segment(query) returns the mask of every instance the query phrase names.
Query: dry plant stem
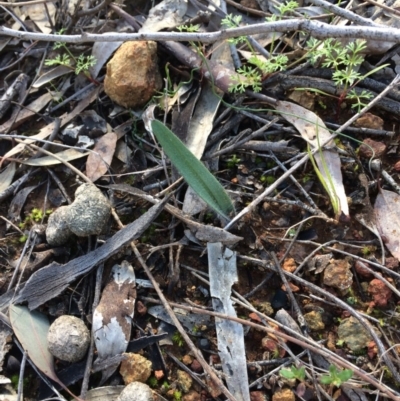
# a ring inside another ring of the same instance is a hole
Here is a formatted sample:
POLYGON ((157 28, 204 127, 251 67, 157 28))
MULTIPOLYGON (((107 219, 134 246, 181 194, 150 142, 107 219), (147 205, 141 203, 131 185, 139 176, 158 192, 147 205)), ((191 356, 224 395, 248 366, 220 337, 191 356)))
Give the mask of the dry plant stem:
MULTIPOLYGON (((311 291, 318 293, 324 296, 332 301, 337 305, 348 312, 360 322, 367 331, 368 331, 378 348, 380 355, 396 380, 400 383, 400 376, 393 363, 389 357, 385 353, 385 348, 379 337, 377 335, 375 331, 368 325, 364 319, 358 312, 343 301, 330 293, 323 290, 317 286, 289 272, 285 271, 284 274, 290 278, 311 291)), ((277 271, 274 267, 269 265, 263 261, 245 256, 239 256, 241 259, 252 262, 258 265, 262 264, 261 265, 271 270, 277 271)))
MULTIPOLYGON (((395 392, 381 383, 361 369, 335 354, 327 349, 323 348, 319 343, 311 343, 311 340, 298 333, 294 333, 301 338, 301 340, 297 338, 271 328, 260 325, 256 323, 216 312, 172 302, 169 302, 171 306, 183 309, 193 313, 203 314, 233 321, 243 325, 252 327, 258 330, 266 332, 287 341, 297 344, 303 348, 308 349, 323 356, 339 366, 343 368, 351 369, 361 379, 370 384, 382 392, 387 397, 395 401, 400 401, 400 395, 395 392)), ((146 297, 141 297, 142 300, 158 304, 163 303, 158 300, 146 297)), ((263 317, 266 317, 259 312, 255 311, 263 317)), ((279 325, 276 321, 275 323, 279 325)))
MULTIPOLYGON (((174 313, 169 303, 160 289, 158 284, 137 248, 134 242, 131 242, 131 247, 143 269, 151 282, 168 314, 181 335, 193 353, 194 356, 202 366, 204 370, 218 387, 221 392, 231 401, 237 401, 235 397, 231 394, 205 360, 188 335, 174 313)), ((124 227, 115 211, 112 209, 112 215, 120 228, 124 227)))
POLYGON ((350 11, 344 9, 336 5, 332 4, 327 1, 323 0, 311 0, 312 3, 316 5, 321 6, 326 9, 330 11, 334 14, 353 22, 361 25, 373 27, 379 27, 383 25, 377 24, 370 20, 371 19, 364 18, 350 11))
POLYGON ((24 235, 24 232, 20 231, 22 230, 12 222, 3 216, 0 215, 0 218, 5 221, 17 231, 22 235, 24 235))
POLYGON ((20 369, 18 384, 18 390, 17 401, 22 401, 23 399, 23 391, 24 377, 25 369, 27 358, 27 353, 25 350, 23 353, 23 357, 21 362, 20 369))
POLYGON ((279 120, 279 118, 275 118, 270 122, 259 129, 251 133, 250 135, 243 139, 231 145, 224 148, 219 151, 217 151, 207 157, 207 159, 211 159, 216 157, 230 152, 236 149, 240 148, 240 146, 257 137, 268 129, 279 120))
MULTIPOLYGON (((50 152, 33 144, 28 144, 30 145, 25 145, 31 147, 36 150, 45 154, 49 156, 51 156, 58 160, 66 166, 70 168, 73 172, 83 179, 86 182, 94 185, 93 182, 88 179, 81 171, 76 168, 70 163, 58 157, 57 155, 50 152)), ((24 143, 23 141, 17 140, 20 143, 24 143)))
MULTIPOLYGON (((318 211, 317 215, 318 214, 327 218, 326 214, 321 211, 307 192, 300 184, 292 174, 289 178, 301 192, 313 208, 318 211)), ((281 169, 284 173, 287 169, 279 159, 274 155, 272 151, 269 151, 270 156, 281 169)))
POLYGON ((18 188, 21 185, 28 179, 30 175, 35 173, 40 169, 35 169, 34 171, 30 172, 27 173, 11 184, 7 189, 2 192, 0 192, 0 202, 4 201, 7 198, 12 195, 18 188))
POLYGON ((13 3, 7 2, 0 2, 0 6, 11 7, 29 6, 32 5, 46 3, 51 2, 55 2, 59 0, 31 0, 33 1, 17 2, 13 3))
POLYGON ((339 38, 360 39, 386 41, 397 43, 400 41, 400 30, 395 28, 390 28, 383 26, 332 26, 325 23, 302 19, 292 19, 279 21, 255 24, 251 25, 208 33, 153 32, 133 33, 115 33, 93 34, 83 33, 80 35, 60 35, 18 31, 2 26, 0 28, 0 35, 17 38, 23 40, 34 40, 54 42, 73 43, 105 42, 128 41, 190 41, 207 43, 211 43, 236 37, 273 32, 304 31, 317 38, 322 39, 334 37, 339 38))
MULTIPOLYGON (((93 331, 91 334, 90 343, 86 365, 83 379, 81 389, 80 397, 85 400, 88 389, 91 371, 93 363, 94 349, 94 336, 93 331)), ((98 266, 96 273, 96 280, 94 296, 92 307, 92 312, 95 310, 99 303, 101 291, 102 277, 103 276, 104 264, 98 266)))
POLYGON ((382 170, 381 173, 382 177, 386 180, 385 181, 389 183, 398 194, 400 194, 400 187, 394 180, 386 170, 382 170))
POLYGON ((28 247, 32 245, 31 243, 32 235, 33 237, 33 232, 32 227, 29 232, 28 238, 26 240, 22 251, 14 270, 12 277, 8 286, 7 291, 8 291, 13 288, 14 285, 17 277, 17 274, 23 261, 25 255, 28 251, 28 247))

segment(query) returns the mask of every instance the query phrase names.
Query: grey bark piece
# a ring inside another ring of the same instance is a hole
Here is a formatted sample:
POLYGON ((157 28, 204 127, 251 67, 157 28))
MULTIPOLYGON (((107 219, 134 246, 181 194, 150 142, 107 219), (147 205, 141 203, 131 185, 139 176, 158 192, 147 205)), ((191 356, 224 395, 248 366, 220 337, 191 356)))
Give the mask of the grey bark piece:
MULTIPOLYGON (((233 321, 217 318, 215 318, 217 336, 219 353, 228 388, 238 401, 250 401, 246 360, 243 326, 233 321)), ((214 311, 235 317, 237 316, 231 300, 231 288, 234 283, 238 281, 236 262, 236 253, 225 247, 220 243, 207 243, 209 268, 210 288, 214 311)))
POLYGON ((15 298, 14 303, 28 302, 29 308, 32 310, 58 295, 73 281, 82 275, 88 273, 97 265, 105 261, 114 255, 123 247, 127 245, 133 240, 141 236, 144 232, 163 209, 167 198, 166 200, 154 206, 147 212, 138 219, 119 231, 111 238, 105 242, 103 246, 85 255, 72 260, 63 266, 55 262, 49 265, 44 267, 33 274, 26 283, 23 289, 15 298))

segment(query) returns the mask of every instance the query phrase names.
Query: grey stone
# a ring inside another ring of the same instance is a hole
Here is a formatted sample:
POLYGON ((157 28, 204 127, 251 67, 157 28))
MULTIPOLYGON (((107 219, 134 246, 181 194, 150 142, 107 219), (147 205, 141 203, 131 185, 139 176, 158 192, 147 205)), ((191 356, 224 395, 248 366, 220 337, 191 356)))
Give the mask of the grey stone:
POLYGON ((154 401, 153 393, 150 387, 144 383, 138 382, 133 382, 128 385, 125 388, 121 393, 117 399, 117 401, 154 401))
POLYGON ((100 234, 104 226, 107 222, 111 213, 111 205, 98 188, 91 184, 83 184, 76 190, 75 197, 75 201, 69 206, 67 216, 67 223, 70 230, 78 236, 83 236, 96 235, 100 234))
POLYGON ((69 206, 62 206, 55 210, 49 217, 48 222, 46 230, 46 238, 48 243, 52 246, 59 246, 65 244, 73 235, 68 226, 67 221, 68 210, 69 206))
POLYGON ((58 317, 49 328, 48 337, 48 349, 52 355, 61 360, 69 362, 76 362, 82 359, 85 355, 89 346, 90 340, 90 334, 88 329, 82 321, 76 317, 67 315, 58 317))

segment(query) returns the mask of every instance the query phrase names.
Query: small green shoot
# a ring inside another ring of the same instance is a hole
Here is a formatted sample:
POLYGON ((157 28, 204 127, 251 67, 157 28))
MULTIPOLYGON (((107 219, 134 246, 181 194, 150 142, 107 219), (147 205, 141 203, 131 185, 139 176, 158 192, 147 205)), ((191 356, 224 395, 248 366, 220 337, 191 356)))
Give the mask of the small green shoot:
POLYGON ((294 379, 298 380, 302 382, 305 380, 305 368, 304 366, 300 366, 299 368, 294 367, 296 366, 291 366, 289 369, 283 368, 279 371, 279 375, 284 378, 290 380, 294 379))
POLYGON ((186 32, 191 33, 198 32, 200 28, 200 25, 196 24, 198 25, 182 25, 177 27, 177 30, 181 32, 186 32))
MULTIPOLYGON (((263 60, 257 56, 250 42, 246 36, 240 36, 240 37, 229 39, 229 42, 235 44, 244 43, 248 46, 252 53, 252 58, 251 56, 248 62, 256 67, 244 66, 237 70, 240 76, 232 76, 232 83, 229 89, 230 92, 239 93, 243 93, 247 88, 251 88, 255 92, 261 91, 262 74, 270 74, 277 71, 281 71, 285 69, 289 59, 283 55, 273 55, 267 60, 263 60)), ((220 22, 224 28, 234 28, 239 26, 242 20, 242 16, 229 14, 220 22)), ((290 1, 281 6, 285 13, 286 8, 291 9, 294 2, 298 7, 298 2, 290 1)))
POLYGON ((350 380, 353 375, 352 371, 348 369, 340 370, 335 366, 330 364, 329 369, 329 373, 321 376, 320 381, 322 384, 329 385, 337 387, 339 387, 345 382, 349 380, 350 380))
POLYGON ((237 167, 237 166, 240 162, 242 160, 235 155, 237 154, 233 154, 231 158, 227 160, 227 167, 230 169, 237 167))
POLYGON ((181 401, 182 399, 182 392, 178 390, 175 390, 173 394, 173 397, 174 401, 181 401))
POLYGON ((185 343, 183 338, 181 334, 177 331, 173 334, 172 339, 173 343, 177 345, 178 347, 182 347, 185 343))
POLYGON ((52 213, 52 210, 46 210, 44 215, 42 210, 37 208, 33 208, 31 211, 24 219, 20 224, 19 222, 19 227, 22 231, 28 228, 34 224, 40 222, 46 217, 52 213))
POLYGON ((231 78, 231 83, 229 89, 230 92, 237 93, 244 93, 247 88, 251 87, 254 92, 260 92, 262 88, 261 85, 261 81, 262 77, 259 71, 254 67, 246 66, 246 65, 236 70, 240 75, 238 76, 234 74, 231 78))
MULTIPOLYGON (((226 29, 239 27, 242 20, 242 16, 238 15, 228 14, 225 18, 221 20, 221 26, 226 29)), ((248 40, 246 36, 240 36, 240 37, 228 39, 229 43, 236 44, 247 42, 248 44, 248 40)))
MULTIPOLYGON (((62 42, 55 42, 53 49, 64 49, 65 53, 62 55, 57 55, 54 59, 45 59, 45 66, 56 66, 60 65, 65 66, 75 71, 76 75, 83 73, 88 77, 90 77, 89 68, 95 65, 97 61, 94 56, 90 55, 89 56, 85 56, 82 54, 77 57, 74 56, 68 48, 66 43, 62 42)), ((63 34, 65 30, 64 28, 57 33, 59 34, 63 34)))
POLYGON ((307 43, 308 51, 308 57, 313 64, 317 63, 320 59, 322 67, 330 68, 334 70, 332 78, 336 85, 343 87, 343 94, 340 99, 340 103, 345 98, 354 102, 351 107, 357 109, 358 113, 363 108, 372 97, 370 92, 363 90, 359 93, 354 90, 349 89, 368 76, 388 66, 388 64, 382 65, 363 75, 357 71, 364 59, 363 53, 367 46, 365 40, 356 40, 344 46, 338 41, 332 38, 327 39, 321 42, 312 37, 307 43))
POLYGON ((147 383, 151 388, 155 388, 158 384, 158 381, 156 377, 155 376, 151 376, 147 381, 147 383))

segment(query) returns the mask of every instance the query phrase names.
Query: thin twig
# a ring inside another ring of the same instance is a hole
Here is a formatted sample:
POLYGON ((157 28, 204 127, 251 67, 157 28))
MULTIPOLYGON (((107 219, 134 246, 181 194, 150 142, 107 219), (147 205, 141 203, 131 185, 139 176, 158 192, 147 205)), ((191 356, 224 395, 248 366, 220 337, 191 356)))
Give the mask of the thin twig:
POLYGON ((24 40, 34 40, 54 42, 73 43, 107 42, 130 41, 182 41, 211 43, 236 37, 274 32, 303 31, 308 33, 317 38, 321 39, 335 37, 337 38, 366 39, 397 43, 400 41, 400 30, 392 27, 377 26, 333 26, 325 23, 301 19, 291 19, 257 24, 208 33, 155 32, 127 33, 113 33, 95 34, 83 33, 79 35, 60 35, 31 32, 23 32, 0 26, 0 35, 9 36, 24 40))

